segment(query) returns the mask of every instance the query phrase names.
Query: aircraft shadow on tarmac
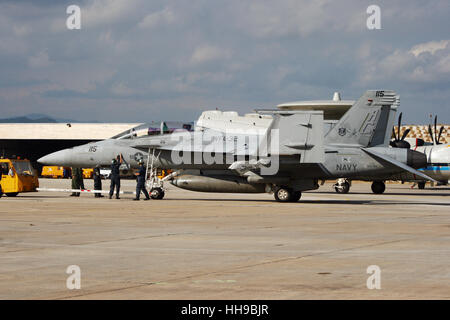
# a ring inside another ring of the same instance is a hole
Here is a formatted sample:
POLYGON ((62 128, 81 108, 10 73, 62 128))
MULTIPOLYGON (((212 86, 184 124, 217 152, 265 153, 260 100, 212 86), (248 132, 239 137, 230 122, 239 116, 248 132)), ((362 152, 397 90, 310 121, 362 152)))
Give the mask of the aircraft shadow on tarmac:
MULTIPOLYGON (((234 199, 210 198, 206 199, 198 198, 182 198, 168 198, 161 201, 191 201, 214 202, 246 202, 267 203, 271 203, 279 205, 296 204, 300 205, 303 204, 318 204, 316 205, 325 204, 339 204, 362 205, 412 205, 410 204, 419 205, 431 205, 446 206, 450 206, 450 203, 446 202, 409 202, 405 201, 399 202, 392 200, 383 200, 382 198, 374 200, 350 200, 346 199, 338 200, 333 199, 309 200, 300 200, 294 203, 292 202, 280 203, 270 199, 266 200, 260 199, 240 199, 238 198, 234 199)), ((155 201, 160 201, 158 200, 152 200, 155 201)))
POLYGON ((291 202, 281 203, 271 199, 266 200, 258 199, 238 199, 240 198, 232 199, 223 199, 219 198, 215 199, 210 198, 206 199, 198 198, 191 198, 187 199, 185 198, 181 199, 172 198, 162 200, 164 201, 199 201, 206 202, 204 201, 213 202, 248 202, 267 203, 271 203, 280 205, 291 204, 311 203, 322 204, 345 204, 343 203, 350 204, 369 204, 373 201, 355 200, 325 200, 327 199, 321 200, 300 200, 297 202, 291 202))
POLYGON ((182 199, 173 198, 169 199, 165 199, 162 201, 196 201, 223 202, 249 202, 268 203, 272 203, 280 205, 289 204, 299 204, 297 205, 306 204, 318 204, 316 205, 325 204, 339 204, 362 205, 412 205, 410 204, 419 205, 431 205, 446 206, 450 206, 450 203, 444 202, 437 202, 433 203, 427 202, 399 202, 391 200, 383 200, 382 198, 375 200, 350 200, 346 199, 338 200, 330 200, 326 199, 320 200, 301 200, 295 203, 290 202, 284 203, 280 203, 273 200, 247 199, 204 199, 198 198, 182 199))
MULTIPOLYGON (((450 193, 422 193, 424 192, 419 193, 397 192, 387 192, 383 195, 379 195, 381 200, 381 198, 385 195, 389 195, 414 196, 439 196, 446 197, 450 196, 450 193)), ((371 192, 349 192, 348 195, 356 194, 357 195, 376 195, 371 192)), ((323 192, 318 192, 316 193, 325 194, 336 194, 336 192, 332 191, 321 191, 323 192)), ((436 189, 436 191, 442 191, 446 189, 444 189, 436 189)), ((433 189, 429 189, 427 190, 431 190, 433 189)), ((344 196, 346 195, 341 195, 344 196)))
MULTIPOLYGON (((299 205, 304 204, 338 204, 361 205, 412 205, 410 204, 418 205, 427 205, 450 206, 450 202, 409 202, 405 201, 399 202, 392 200, 384 200, 381 194, 379 199, 371 200, 352 200, 344 199, 340 200, 332 199, 308 200, 301 200, 295 203, 299 205)), ((163 200, 151 200, 151 202, 158 201, 158 202, 173 201, 191 201, 214 202, 246 202, 269 203, 275 203, 280 205, 287 204, 296 204, 292 202, 280 203, 270 199, 242 199, 238 198, 234 199, 212 198, 205 199, 199 198, 166 198, 163 200)), ((41 195, 35 196, 27 195, 20 195, 12 199, 26 198, 27 199, 43 199, 62 198, 60 197, 41 195)), ((413 195, 426 196, 433 195, 435 196, 440 195, 438 194, 419 193, 413 195)), ((387 193, 390 195, 412 195, 409 193, 387 193)), ((94 197, 81 197, 77 199, 88 199, 97 200, 94 197)), ((335 194, 335 192, 315 192, 315 194, 319 193, 324 194, 335 194)), ((354 192, 349 194, 365 194, 372 195, 372 193, 354 192)), ((122 200, 130 200, 133 198, 122 198, 122 200)), ((110 200, 105 197, 108 201, 106 202, 114 201, 116 199, 110 200)), ((442 196, 449 196, 449 194, 440 194, 442 196)), ((99 201, 105 201, 104 199, 99 201)))

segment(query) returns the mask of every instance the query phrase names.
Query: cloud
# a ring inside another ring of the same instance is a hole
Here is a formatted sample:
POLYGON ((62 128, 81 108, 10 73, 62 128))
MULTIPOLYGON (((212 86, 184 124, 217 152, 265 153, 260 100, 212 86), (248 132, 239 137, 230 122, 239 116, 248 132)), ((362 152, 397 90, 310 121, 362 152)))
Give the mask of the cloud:
POLYGON ((88 28, 102 26, 110 27, 117 23, 130 19, 143 4, 143 0, 91 0, 81 6, 81 12, 82 28, 88 28))
POLYGON ((192 55, 190 60, 192 64, 200 64, 213 61, 230 59, 231 55, 231 50, 222 48, 216 46, 208 45, 201 45, 195 49, 192 55))
POLYGON ((423 53, 430 53, 434 55, 436 51, 445 49, 448 45, 450 42, 450 40, 443 40, 439 41, 433 41, 416 45, 408 52, 411 52, 416 57, 423 53))
POLYGON ((28 64, 33 68, 41 68, 49 66, 50 64, 48 53, 46 51, 42 51, 31 57, 28 60, 28 64))
MULTIPOLYGON (((238 5, 237 16, 238 23, 243 30, 253 36, 260 38, 269 38, 276 37, 297 36, 303 38, 315 33, 329 33, 337 30, 344 31, 352 31, 363 30, 362 26, 365 21, 364 11, 366 7, 359 5, 359 10, 357 11, 345 4, 350 1, 344 1, 337 3, 331 0, 302 1, 292 0, 283 0, 277 1, 277 6, 271 1, 257 1, 243 2, 238 5)), ((355 2, 351 5, 355 6, 355 2)))
MULTIPOLYGON (((401 94, 403 103, 412 111, 408 113, 420 121, 424 104, 428 113, 449 108, 450 92, 450 49, 448 33, 450 26, 448 0, 438 0, 425 3, 419 0, 377 1, 381 8, 382 30, 366 30, 367 7, 374 3, 369 0, 316 1, 288 0, 273 1, 205 0, 81 0, 77 3, 81 9, 81 30, 67 30, 65 22, 67 18, 66 7, 73 1, 0 1, 0 105, 7 106, 4 116, 13 115, 19 110, 29 113, 51 113, 57 116, 90 120, 94 112, 106 121, 136 121, 137 117, 148 120, 178 117, 195 119, 204 108, 221 107, 242 112, 250 111, 255 107, 270 108, 281 102, 305 99, 326 99, 339 90, 346 99, 357 99, 365 90, 373 88, 392 88, 401 94)), ((443 111, 442 121, 450 121, 450 114, 443 111)))
POLYGON ((362 76, 364 83, 369 84, 387 78, 408 83, 425 83, 438 85, 443 82, 447 84, 450 80, 450 40, 442 40, 440 41, 434 41, 416 44, 409 49, 398 49, 382 58, 376 62, 371 61, 366 63, 366 67, 362 76))
POLYGON ((111 91, 112 93, 119 96, 129 96, 135 94, 136 94, 136 90, 133 89, 127 86, 126 84, 122 83, 116 83, 112 86, 111 91))
POLYGON ((146 29, 149 29, 162 24, 170 24, 174 22, 176 18, 174 13, 172 9, 171 9, 167 7, 160 11, 151 13, 144 17, 140 23, 139 22, 139 27, 146 29))

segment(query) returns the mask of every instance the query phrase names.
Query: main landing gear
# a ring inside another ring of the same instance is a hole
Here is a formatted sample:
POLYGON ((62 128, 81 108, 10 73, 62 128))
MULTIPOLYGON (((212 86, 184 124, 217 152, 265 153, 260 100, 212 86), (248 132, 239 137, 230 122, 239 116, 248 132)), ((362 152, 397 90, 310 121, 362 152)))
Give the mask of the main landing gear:
POLYGON ((301 197, 301 192, 299 191, 295 191, 288 187, 286 187, 282 186, 284 187, 279 187, 275 189, 274 194, 276 201, 281 202, 297 202, 301 197))
POLYGON ((384 192, 386 188, 385 183, 382 181, 374 181, 371 186, 372 191, 376 194, 380 194, 384 193, 384 192))
POLYGON ((350 183, 347 179, 341 178, 342 179, 338 179, 336 183, 332 186, 336 189, 335 190, 337 193, 346 194, 349 192, 350 188, 350 183))

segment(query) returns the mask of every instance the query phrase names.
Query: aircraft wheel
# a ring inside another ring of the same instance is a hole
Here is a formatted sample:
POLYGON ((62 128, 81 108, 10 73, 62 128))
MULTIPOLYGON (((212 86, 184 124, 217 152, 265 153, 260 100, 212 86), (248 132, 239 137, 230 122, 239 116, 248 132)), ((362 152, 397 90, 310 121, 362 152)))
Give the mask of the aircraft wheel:
POLYGON ((155 200, 159 200, 164 198, 165 192, 160 188, 152 188, 150 192, 150 197, 155 200))
POLYGON ((15 193, 4 193, 9 197, 16 197, 18 194, 18 192, 13 192, 15 193))
POLYGON ((385 189, 385 183, 381 181, 374 181, 372 184, 371 188, 374 194, 380 194, 384 193, 385 189))
POLYGON ((427 183, 423 182, 418 182, 418 188, 421 189, 425 189, 425 184, 427 183))
POLYGON ((335 190, 337 193, 346 194, 349 192, 350 188, 350 184, 347 182, 345 182, 339 185, 337 183, 335 186, 335 190))
POLYGON ((291 201, 292 195, 293 195, 293 191, 289 188, 285 187, 281 187, 277 188, 274 194, 276 201, 281 202, 287 202, 291 201))
POLYGON ((300 200, 302 193, 299 191, 294 191, 291 196, 290 202, 296 202, 300 200))

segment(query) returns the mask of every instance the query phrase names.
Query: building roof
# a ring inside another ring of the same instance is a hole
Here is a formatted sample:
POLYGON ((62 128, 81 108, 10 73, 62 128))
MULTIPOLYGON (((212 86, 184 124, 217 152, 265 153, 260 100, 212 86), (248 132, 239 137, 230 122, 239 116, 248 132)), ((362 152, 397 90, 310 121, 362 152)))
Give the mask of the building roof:
POLYGON ((0 126, 0 139, 33 140, 101 140, 109 138, 139 125, 141 123, 2 123, 0 126))

